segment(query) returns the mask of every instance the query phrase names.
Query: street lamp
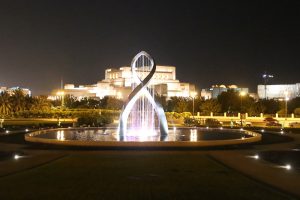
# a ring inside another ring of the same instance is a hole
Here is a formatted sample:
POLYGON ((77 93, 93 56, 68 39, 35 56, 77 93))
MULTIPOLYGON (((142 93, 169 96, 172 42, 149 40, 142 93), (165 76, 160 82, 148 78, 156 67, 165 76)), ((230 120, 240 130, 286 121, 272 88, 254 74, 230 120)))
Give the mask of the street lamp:
POLYGON ((194 100, 197 94, 197 92, 191 92, 191 96, 193 100, 193 110, 192 115, 193 113, 193 119, 194 117, 194 100))
POLYGON ((246 92, 245 91, 241 91, 240 94, 241 101, 240 110, 240 120, 241 128, 243 126, 242 119, 242 102, 243 98, 246 94, 246 92))
POLYGON ((287 103, 289 99, 288 94, 288 92, 286 91, 284 92, 285 98, 285 120, 287 120, 287 111, 288 113, 287 107, 287 103))
POLYGON ((59 96, 61 96, 61 107, 64 107, 64 93, 65 95, 64 91, 58 91, 57 94, 59 96))

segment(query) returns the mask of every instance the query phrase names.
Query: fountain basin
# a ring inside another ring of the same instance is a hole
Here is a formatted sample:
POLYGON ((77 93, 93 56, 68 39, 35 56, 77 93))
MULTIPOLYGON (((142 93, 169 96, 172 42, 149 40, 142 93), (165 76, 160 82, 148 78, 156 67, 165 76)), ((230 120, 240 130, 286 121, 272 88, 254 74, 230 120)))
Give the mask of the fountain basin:
POLYGON ((164 136, 130 136, 120 137, 116 128, 76 128, 56 129, 42 130, 29 133, 25 135, 25 140, 29 142, 49 144, 71 146, 94 147, 206 147, 219 146, 243 144, 257 142, 261 140, 261 134, 251 131, 234 129, 206 128, 187 128, 169 129, 168 135, 164 136))

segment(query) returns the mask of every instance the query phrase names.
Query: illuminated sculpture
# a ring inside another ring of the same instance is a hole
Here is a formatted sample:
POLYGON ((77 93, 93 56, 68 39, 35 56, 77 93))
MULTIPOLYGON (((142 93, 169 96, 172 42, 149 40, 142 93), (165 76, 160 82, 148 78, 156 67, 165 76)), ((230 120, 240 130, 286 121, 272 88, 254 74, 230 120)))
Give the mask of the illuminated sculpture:
POLYGON ((155 62, 148 53, 142 51, 136 55, 133 59, 131 64, 132 74, 132 91, 128 98, 126 105, 125 105, 121 114, 120 119, 118 130, 120 136, 155 136, 159 135, 162 136, 167 135, 168 127, 166 117, 164 111, 160 105, 154 100, 154 86, 149 84, 156 70, 156 66, 155 62))

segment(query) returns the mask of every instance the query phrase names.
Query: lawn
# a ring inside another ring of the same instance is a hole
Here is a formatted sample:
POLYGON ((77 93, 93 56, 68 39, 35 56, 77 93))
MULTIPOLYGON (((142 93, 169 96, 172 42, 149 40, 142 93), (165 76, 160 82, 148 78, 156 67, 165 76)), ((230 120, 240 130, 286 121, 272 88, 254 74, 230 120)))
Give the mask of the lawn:
POLYGON ((284 195, 262 184, 256 182, 216 162, 202 152, 188 151, 179 152, 161 151, 87 151, 83 152, 71 152, 70 155, 45 165, 12 175, 0 178, 0 199, 65 199, 165 199, 258 199, 290 199, 290 197, 284 195))

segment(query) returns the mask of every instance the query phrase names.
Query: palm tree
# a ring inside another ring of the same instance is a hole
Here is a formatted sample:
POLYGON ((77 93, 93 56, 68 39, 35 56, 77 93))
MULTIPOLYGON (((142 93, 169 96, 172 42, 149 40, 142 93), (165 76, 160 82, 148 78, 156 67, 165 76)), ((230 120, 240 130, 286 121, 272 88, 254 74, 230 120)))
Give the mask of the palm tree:
POLYGON ((46 96, 40 96, 33 98, 33 103, 31 107, 31 109, 36 110, 45 111, 50 110, 51 106, 49 101, 48 101, 46 96))
POLYGON ((6 92, 1 92, 0 95, 0 115, 5 116, 9 115, 11 113, 12 109, 11 109, 12 107, 10 99, 10 95, 6 92))
POLYGON ((12 98, 13 111, 16 112, 22 111, 25 110, 26 101, 25 100, 25 96, 22 90, 21 89, 17 89, 13 91, 13 94, 11 98, 12 98))

